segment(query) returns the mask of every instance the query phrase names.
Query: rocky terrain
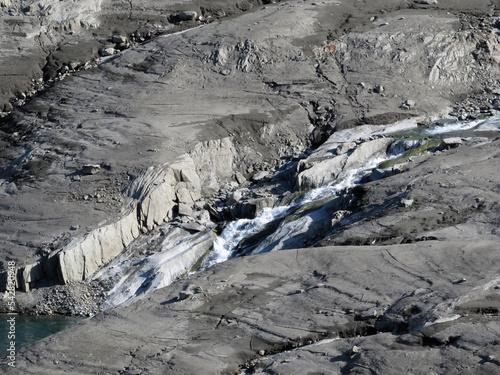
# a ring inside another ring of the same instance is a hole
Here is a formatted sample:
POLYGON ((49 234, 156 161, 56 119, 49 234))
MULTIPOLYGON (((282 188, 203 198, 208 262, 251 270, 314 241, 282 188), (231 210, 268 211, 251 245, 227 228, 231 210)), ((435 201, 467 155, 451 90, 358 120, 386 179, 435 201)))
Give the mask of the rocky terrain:
MULTIPOLYGON (((69 329, 17 351, 16 369, 0 363, 4 373, 43 374, 75 373, 144 374, 211 373, 493 374, 499 372, 500 303, 499 200, 500 2, 482 0, 386 1, 188 1, 172 2, 113 1, 6 1, 0 1, 1 94, 0 153, 0 264, 17 263, 17 310, 22 313, 95 315, 69 329), (240 234, 259 224, 262 211, 273 217, 257 231, 234 244, 241 257, 205 268, 234 221, 240 234)), ((5 272, 0 287, 7 287, 5 272)))

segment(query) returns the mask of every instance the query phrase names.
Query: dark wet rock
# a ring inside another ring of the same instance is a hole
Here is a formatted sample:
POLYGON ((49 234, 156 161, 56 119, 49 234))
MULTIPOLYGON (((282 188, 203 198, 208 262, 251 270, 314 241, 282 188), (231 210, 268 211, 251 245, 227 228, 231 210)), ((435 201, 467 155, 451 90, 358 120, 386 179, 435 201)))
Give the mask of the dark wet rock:
POLYGON ((391 144, 388 149, 388 153, 391 155, 397 155, 402 154, 407 151, 415 148, 419 146, 421 142, 418 140, 397 140, 391 144))
POLYGON ((193 11, 181 11, 177 16, 179 20, 184 21, 195 20, 199 17, 197 12, 193 11))
POLYGON ((101 166, 97 164, 90 164, 88 165, 84 165, 82 168, 82 173, 89 175, 93 175, 100 172, 101 170, 101 166))
POLYGON ((277 199, 276 197, 265 197, 261 198, 254 198, 243 200, 232 205, 231 208, 231 215, 233 219, 242 218, 253 218, 266 207, 272 207, 276 203, 277 199))
POLYGON ((117 44, 126 43, 127 41, 127 37, 122 35, 113 35, 112 40, 112 42, 117 44))

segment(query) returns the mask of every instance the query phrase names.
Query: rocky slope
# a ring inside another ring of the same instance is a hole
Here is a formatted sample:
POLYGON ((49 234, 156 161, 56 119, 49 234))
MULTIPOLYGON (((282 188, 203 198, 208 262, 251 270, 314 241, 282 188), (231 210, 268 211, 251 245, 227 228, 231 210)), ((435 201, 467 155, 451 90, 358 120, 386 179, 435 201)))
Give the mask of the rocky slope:
MULTIPOLYGON (((175 231, 199 232, 200 247, 176 247, 173 263, 163 263, 138 284, 144 289, 166 285, 195 266, 212 244, 210 233, 227 219, 253 215, 264 206, 286 201, 289 190, 308 190, 332 181, 343 171, 384 154, 393 140, 373 133, 374 126, 412 117, 412 123, 426 125, 451 111, 462 120, 498 114, 499 3, 490 1, 372 1, 292 1, 262 6, 262 2, 216 3, 199 1, 168 5, 156 19, 158 3, 129 2, 127 9, 113 1, 79 3, 77 22, 71 2, 35 3, 21 9, 15 1, 4 2, 2 21, 20 17, 41 35, 54 35, 42 54, 37 41, 17 33, 36 57, 26 66, 16 65, 20 79, 8 80, 6 98, 44 70, 47 79, 61 72, 58 82, 29 101, 18 97, 17 108, 1 122, 1 262, 14 260, 18 267, 18 287, 24 291, 43 286, 31 294, 18 293, 19 310, 38 311, 48 283, 58 282, 89 286, 94 273, 118 256, 135 251, 133 260, 145 263, 160 259, 175 231), (93 46, 103 59, 98 66, 70 73, 70 61, 88 61, 93 57, 69 41, 93 46), (181 33, 143 38, 142 26, 164 33, 199 26, 181 33), (480 96, 453 109, 454 103, 478 92, 480 96), (76 60, 62 58, 69 50, 76 60), (356 137, 341 138, 346 131, 356 137), (314 152, 308 147, 324 144, 314 152)), ((291 367, 300 372, 319 373, 494 373, 498 371, 498 201, 497 133, 482 132, 445 142, 430 153, 408 157, 412 162, 387 170, 377 170, 338 203, 323 205, 320 224, 302 228, 303 241, 290 241, 283 251, 232 260, 176 282, 126 306, 111 309, 68 330, 19 351, 16 370, 2 365, 8 373, 234 373, 246 367, 249 373, 289 373, 291 367), (294 250, 297 246, 314 244, 316 248, 294 250)), ((95 299, 102 301, 101 285, 95 299)))
MULTIPOLYGON (((60 281, 66 280, 65 261, 59 262, 59 253, 74 239, 81 242, 101 227, 117 232, 109 257, 116 256, 131 240, 121 234, 120 223, 139 208, 140 200, 155 198, 142 196, 137 200, 132 190, 122 188, 149 167, 166 168, 177 156, 198 148, 219 146, 202 142, 229 137, 239 157, 218 156, 219 164, 211 167, 203 157, 194 165, 206 194, 210 194, 240 173, 247 178, 262 170, 272 169, 280 158, 299 156, 308 145, 323 141, 331 131, 363 123, 383 123, 417 114, 430 115, 447 112, 454 98, 484 87, 492 89, 497 67, 496 18, 485 19, 471 30, 464 30, 465 16, 433 9, 432 16, 425 16, 425 6, 403 1, 392 1, 363 10, 364 18, 351 17, 363 8, 359 2, 312 4, 305 2, 268 6, 240 17, 237 22, 214 22, 187 32, 156 39, 108 59, 97 68, 71 75, 15 112, 3 122, 2 175, 3 256, 15 260, 20 270, 20 286, 27 290, 43 277, 55 278, 58 267, 60 281), (314 20, 329 13, 331 18, 314 20)), ((163 202, 151 218, 143 218, 126 229, 135 238, 138 229, 149 230, 162 219, 171 217, 170 210, 180 203, 174 188, 172 197, 177 205, 163 202)), ((94 252, 109 252, 92 247, 94 252)))
POLYGON ((100 372, 149 374, 172 373, 236 373, 244 367, 257 368, 260 373, 290 373, 292 368, 304 373, 371 373, 377 371, 389 374, 408 373, 495 373, 498 369, 498 268, 490 266, 499 262, 496 242, 483 241, 474 243, 431 241, 415 244, 362 247, 327 247, 281 251, 233 260, 173 284, 126 308, 117 308, 88 320, 68 330, 19 351, 16 371, 5 367, 5 373, 61 374, 66 372, 86 374, 100 372), (297 350, 293 349, 325 339, 335 339, 297 350))

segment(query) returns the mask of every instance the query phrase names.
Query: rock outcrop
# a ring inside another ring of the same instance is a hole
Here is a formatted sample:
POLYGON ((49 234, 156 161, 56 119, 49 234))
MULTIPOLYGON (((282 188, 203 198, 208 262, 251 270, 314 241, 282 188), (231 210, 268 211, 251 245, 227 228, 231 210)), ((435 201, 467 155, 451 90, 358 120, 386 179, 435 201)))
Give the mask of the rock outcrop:
POLYGON ((394 141, 392 139, 384 138, 361 143, 358 147, 355 143, 352 147, 352 141, 340 144, 334 144, 332 149, 325 150, 331 153, 331 158, 325 157, 323 161, 316 163, 312 160, 306 159, 300 162, 298 168, 303 171, 297 175, 297 181, 300 190, 305 190, 319 187, 327 184, 335 180, 341 172, 361 167, 370 161, 374 161, 378 159, 385 158, 388 146, 394 141), (347 148, 343 154, 342 151, 347 148), (310 168, 306 167, 312 164, 310 168))
MULTIPOLYGON (((18 284, 23 291, 29 291, 31 286, 41 279, 58 277, 61 282, 81 281, 86 279, 121 253, 143 232, 149 231, 169 220, 177 213, 181 204, 191 205, 202 198, 202 182, 204 189, 212 189, 233 175, 233 160, 235 156, 235 150, 230 138, 225 138, 220 140, 205 142, 197 145, 191 155, 186 154, 181 156, 173 162, 160 168, 151 168, 135 179, 125 192, 129 199, 127 211, 116 222, 102 226, 73 240, 61 250, 51 255, 50 262, 43 261, 25 266, 18 271, 18 284), (57 268, 57 274, 50 272, 57 268), (46 267, 44 263, 50 263, 50 267, 46 267)), ((198 253, 193 250, 193 256, 179 258, 179 264, 173 265, 173 270, 182 269, 182 272, 172 271, 177 276, 190 269, 207 250, 198 253)))
POLYGON ((482 313, 497 308, 498 301, 490 296, 497 295, 498 271, 488 265, 498 263, 498 252, 490 250, 498 243, 485 241, 476 243, 429 241, 415 244, 363 247, 328 247, 282 251, 238 259, 215 266, 207 272, 196 274, 160 290, 126 308, 116 308, 18 351, 17 369, 2 367, 6 374, 63 374, 70 366, 74 373, 92 373, 102 371, 140 372, 163 371, 174 374, 189 373, 236 373, 246 367, 260 373, 310 371, 312 362, 317 370, 327 372, 371 368, 385 374, 428 371, 439 373, 494 373, 500 365, 496 362, 498 317, 482 313), (460 265, 442 259, 461 259, 460 265))
MULTIPOLYGON (((68 330, 19 350, 15 369, 2 360, 0 367, 6 374, 113 373, 234 373, 246 368, 258 373, 308 372, 313 362, 318 372, 361 373, 498 373, 498 254, 498 119, 482 124, 480 118, 498 114, 499 4, 488 0, 420 2, 402 0, 360 1, 181 1, 167 6, 164 1, 103 2, 22 2, 14 0, 0 2, 1 48, 17 45, 27 51, 17 65, 0 65, 6 80, 0 126, 0 265, 16 262, 18 288, 29 291, 45 278, 58 276, 68 289, 75 282, 86 285, 99 277, 117 280, 108 294, 108 310, 68 330), (188 276, 215 242, 212 229, 221 229, 229 217, 254 217, 262 208, 299 197, 387 153, 405 154, 370 171, 356 187, 284 214, 246 241, 250 253, 267 253, 233 260, 188 276), (434 125, 435 118, 451 113, 460 120, 477 120, 467 132, 434 139, 390 140, 388 123, 413 118, 397 125, 399 130, 434 125), (223 17, 254 8, 235 17, 223 17)), ((18 293, 25 306, 44 293, 18 293)))
POLYGON ((308 157, 299 161, 297 168, 297 185, 300 190, 314 189, 327 184, 336 180, 342 172, 356 169, 371 163, 375 165, 387 157, 388 148, 395 140, 389 136, 394 132, 408 130, 418 127, 416 119, 410 119, 386 126, 376 126, 368 125, 355 128, 337 131, 308 157))

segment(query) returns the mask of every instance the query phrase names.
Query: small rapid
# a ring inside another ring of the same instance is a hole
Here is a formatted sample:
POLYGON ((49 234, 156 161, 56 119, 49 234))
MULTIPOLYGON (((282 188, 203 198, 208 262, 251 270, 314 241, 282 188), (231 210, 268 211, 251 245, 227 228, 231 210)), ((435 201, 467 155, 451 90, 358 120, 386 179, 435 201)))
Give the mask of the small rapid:
MULTIPOLYGON (((214 265, 233 258, 279 250, 308 247, 323 239, 340 225, 350 225, 349 210, 355 187, 368 180, 391 174, 395 165, 407 162, 410 157, 435 150, 444 137, 475 136, 489 134, 489 138, 483 137, 481 142, 488 142, 500 131, 500 117, 494 117, 487 120, 478 120, 467 122, 439 122, 430 127, 418 126, 415 121, 408 121, 389 126, 364 126, 335 133, 326 143, 308 155, 312 166, 340 158, 342 162, 338 173, 331 174, 330 179, 313 188, 307 188, 284 195, 279 206, 265 208, 253 219, 240 219, 228 223, 215 239, 213 231, 209 227, 197 228, 195 232, 179 223, 167 223, 152 235, 143 237, 132 244, 128 250, 94 275, 93 280, 111 280, 113 286, 108 292, 108 298, 103 305, 104 309, 130 303, 136 299, 167 285, 186 274, 208 269, 214 265), (350 145, 350 150, 339 152, 343 145, 350 145), (190 269, 184 269, 183 264, 195 265, 190 269)), ((326 175, 332 171, 323 169, 326 175)))
MULTIPOLYGON (((441 139, 445 136, 455 136, 493 132, 498 132, 500 128, 500 117, 493 117, 486 120, 482 119, 465 122, 457 122, 447 119, 427 127, 416 127, 391 134, 395 140, 388 149, 386 156, 370 160, 362 166, 344 171, 333 181, 324 186, 310 190, 306 194, 287 205, 264 209, 255 219, 242 219, 229 223, 216 239, 212 252, 202 265, 203 270, 232 258, 282 249, 297 248, 311 244, 305 240, 313 234, 306 228, 312 228, 310 223, 331 220, 332 214, 330 208, 335 209, 335 204, 325 210, 324 206, 358 184, 376 168, 383 168, 383 163, 403 158, 408 151, 415 149, 422 144, 418 139, 441 139), (408 139, 405 150, 396 146, 397 138, 408 139)), ((350 130, 338 136, 343 143, 352 140, 353 134, 350 130)), ((319 226, 319 230, 329 230, 329 225, 319 226)), ((361 130, 360 134, 366 137, 369 133, 361 130)), ((374 127, 367 127, 368 132, 374 127)))
MULTIPOLYGON (((318 215, 313 219, 313 212, 321 211, 322 206, 336 198, 343 192, 355 186, 368 174, 383 161, 387 160, 387 158, 379 158, 371 161, 362 167, 349 170, 342 174, 333 182, 325 186, 314 189, 308 192, 302 197, 285 206, 280 206, 272 208, 265 208, 255 219, 241 219, 230 223, 216 239, 212 252, 201 268, 206 269, 216 264, 235 257, 266 252, 279 249, 289 248, 298 242, 292 240, 285 244, 285 241, 301 235, 303 226, 299 224, 304 220, 317 220, 326 219, 326 215, 318 215), (257 237, 258 244, 247 243, 247 248, 240 246, 246 240, 253 237, 257 237), (271 223, 275 223, 275 230, 268 235, 265 230, 271 223), (293 218, 288 221, 284 218, 293 218)), ((393 159, 399 155, 393 155, 388 157, 393 159)))

